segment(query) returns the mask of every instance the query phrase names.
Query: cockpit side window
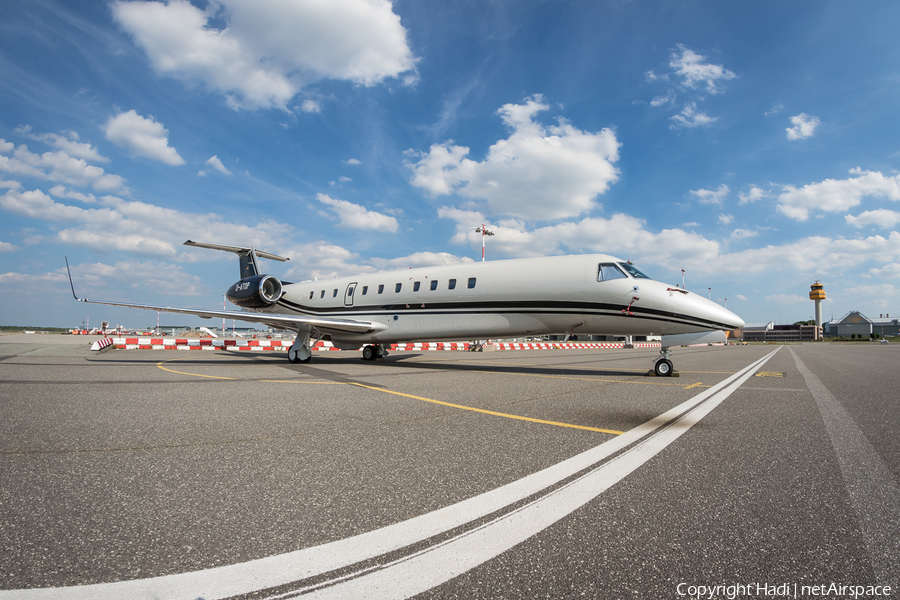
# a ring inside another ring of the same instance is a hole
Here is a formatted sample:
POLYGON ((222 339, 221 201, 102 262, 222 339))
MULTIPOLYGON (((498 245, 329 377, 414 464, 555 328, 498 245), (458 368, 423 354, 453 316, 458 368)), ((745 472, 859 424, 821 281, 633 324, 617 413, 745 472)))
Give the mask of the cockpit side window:
POLYGON ((599 266, 597 281, 607 281, 616 279, 627 278, 624 272, 614 263, 601 263, 599 266))
POLYGON ((634 265, 630 263, 626 263, 622 262, 617 264, 622 268, 634 278, 638 279, 642 278, 651 279, 634 266, 634 265))

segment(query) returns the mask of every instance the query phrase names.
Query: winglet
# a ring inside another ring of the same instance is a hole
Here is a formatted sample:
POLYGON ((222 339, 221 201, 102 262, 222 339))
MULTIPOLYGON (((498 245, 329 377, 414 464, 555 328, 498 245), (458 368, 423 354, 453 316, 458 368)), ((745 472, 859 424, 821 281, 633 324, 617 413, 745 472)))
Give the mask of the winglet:
POLYGON ((75 292, 71 273, 69 265, 66 256, 65 258, 66 266, 71 289, 74 298, 79 301, 83 301, 82 299, 78 298, 75 292))

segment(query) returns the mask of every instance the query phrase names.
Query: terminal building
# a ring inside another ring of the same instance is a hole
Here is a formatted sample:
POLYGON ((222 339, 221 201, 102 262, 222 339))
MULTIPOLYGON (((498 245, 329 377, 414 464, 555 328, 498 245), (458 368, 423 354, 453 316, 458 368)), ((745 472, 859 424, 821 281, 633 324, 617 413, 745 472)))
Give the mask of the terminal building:
POLYGON ((871 319, 858 311, 850 311, 840 319, 832 320, 825 324, 826 334, 833 337, 842 337, 849 338, 853 336, 867 338, 874 335, 881 337, 894 337, 900 335, 900 319, 892 318, 888 315, 881 315, 876 319, 871 319))
MULTIPOLYGON (((816 341, 822 338, 822 329, 815 325, 798 324, 784 325, 775 325, 773 321, 763 324, 747 324, 741 331, 742 340, 747 341, 774 342, 797 341, 816 341)), ((732 337, 737 337, 736 332, 732 337)))

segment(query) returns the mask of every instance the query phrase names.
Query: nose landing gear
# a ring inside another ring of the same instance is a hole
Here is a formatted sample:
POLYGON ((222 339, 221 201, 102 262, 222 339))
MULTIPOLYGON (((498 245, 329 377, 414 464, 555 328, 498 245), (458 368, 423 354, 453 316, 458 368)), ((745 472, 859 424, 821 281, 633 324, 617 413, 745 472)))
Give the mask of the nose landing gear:
POLYGON ((674 366, 671 360, 671 352, 670 347, 662 347, 660 351, 660 357, 652 360, 655 364, 653 373, 657 376, 662 377, 679 376, 674 370, 674 366))
POLYGON ((664 359, 658 359, 655 365, 654 369, 655 375, 662 377, 666 377, 671 375, 674 369, 673 364, 670 360, 662 358, 664 359))

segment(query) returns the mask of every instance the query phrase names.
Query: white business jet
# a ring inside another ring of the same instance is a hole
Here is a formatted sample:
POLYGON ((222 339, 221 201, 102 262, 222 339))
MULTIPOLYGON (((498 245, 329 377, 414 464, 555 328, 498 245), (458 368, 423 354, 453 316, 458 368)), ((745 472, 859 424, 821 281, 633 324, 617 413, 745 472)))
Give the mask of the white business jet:
MULTIPOLYGON (((649 278, 629 262, 603 254, 517 259, 397 270, 324 280, 289 283, 261 272, 257 258, 286 262, 287 258, 249 248, 187 241, 186 245, 237 253, 240 260, 240 279, 225 293, 229 301, 245 311, 206 310, 93 300, 77 297, 69 274, 73 296, 83 302, 246 321, 294 331, 297 335, 287 355, 291 363, 310 361, 312 343, 327 336, 341 350, 363 349, 362 358, 370 361, 386 355, 389 343, 440 340, 493 339, 550 334, 668 335, 742 328, 745 322, 729 310, 697 294, 649 278)), ((674 369, 666 343, 654 364, 658 376, 670 376, 674 369)))

